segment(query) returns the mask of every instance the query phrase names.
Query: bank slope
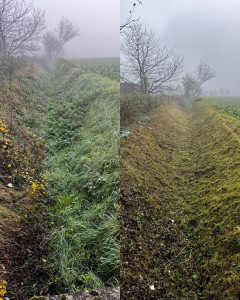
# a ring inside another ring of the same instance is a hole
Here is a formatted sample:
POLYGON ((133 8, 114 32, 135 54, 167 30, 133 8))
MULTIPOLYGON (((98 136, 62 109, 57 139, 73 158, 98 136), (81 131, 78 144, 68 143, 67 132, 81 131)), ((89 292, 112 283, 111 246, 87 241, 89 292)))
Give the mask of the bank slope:
POLYGON ((12 81, 10 85, 8 74, 1 72, 0 85, 0 163, 0 278, 0 292, 10 299, 25 299, 44 288, 46 283, 49 279, 49 271, 44 262, 47 252, 47 245, 48 221, 47 216, 44 212, 46 208, 46 201, 44 187, 41 176, 41 163, 45 153, 45 142, 40 133, 41 119, 45 112, 49 74, 36 64, 27 62, 20 66, 12 76, 12 81))
POLYGON ((154 119, 150 125, 137 129, 127 137, 122 139, 121 156, 121 194, 122 198, 121 251, 122 299, 139 299, 139 295, 144 299, 238 299, 240 282, 239 271, 239 214, 239 156, 240 152, 238 131, 239 123, 235 121, 235 129, 233 123, 202 103, 194 105, 192 109, 185 111, 173 105, 164 105, 157 111, 154 119))
POLYGON ((83 73, 76 68, 63 65, 56 81, 56 90, 49 100, 47 117, 45 119, 45 128, 46 136, 49 146, 49 155, 45 162, 49 191, 48 196, 53 200, 52 210, 54 226, 52 233, 52 246, 49 258, 58 277, 52 280, 50 287, 57 288, 58 291, 74 291, 86 288, 97 288, 107 285, 117 285, 119 278, 119 228, 118 221, 119 187, 119 161, 118 157, 119 145, 119 83, 95 74, 83 73))

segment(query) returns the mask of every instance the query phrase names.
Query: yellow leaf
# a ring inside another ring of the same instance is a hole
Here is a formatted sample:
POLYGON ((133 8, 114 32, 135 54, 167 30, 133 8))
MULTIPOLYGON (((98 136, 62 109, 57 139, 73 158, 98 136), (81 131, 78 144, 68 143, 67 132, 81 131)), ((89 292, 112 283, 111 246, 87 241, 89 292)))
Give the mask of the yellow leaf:
POLYGON ((3 295, 7 292, 5 291, 7 290, 3 289, 1 290, 0 291, 0 295, 3 296, 5 296, 3 295))

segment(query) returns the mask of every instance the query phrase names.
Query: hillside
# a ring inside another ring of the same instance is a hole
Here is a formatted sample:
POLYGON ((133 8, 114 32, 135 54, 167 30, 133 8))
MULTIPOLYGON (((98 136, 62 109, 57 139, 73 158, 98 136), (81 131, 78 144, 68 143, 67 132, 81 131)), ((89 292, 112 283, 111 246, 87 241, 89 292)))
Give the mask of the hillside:
POLYGON ((122 139, 121 146, 121 199, 122 203, 121 216, 121 274, 122 278, 121 287, 122 299, 139 299, 139 294, 144 299, 239 299, 240 292, 239 261, 239 187, 239 143, 239 120, 231 119, 225 114, 220 113, 208 103, 196 102, 191 109, 184 109, 175 104, 163 104, 154 112, 155 116, 149 125, 139 126, 130 134, 122 139))

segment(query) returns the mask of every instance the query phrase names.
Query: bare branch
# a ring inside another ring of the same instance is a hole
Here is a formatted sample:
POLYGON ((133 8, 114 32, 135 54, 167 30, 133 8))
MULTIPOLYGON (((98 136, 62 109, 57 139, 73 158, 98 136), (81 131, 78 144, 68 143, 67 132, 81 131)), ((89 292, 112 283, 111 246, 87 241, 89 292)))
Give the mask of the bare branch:
POLYGON ((130 81, 139 81, 141 86, 141 92, 145 94, 150 93, 165 93, 168 91, 173 90, 175 82, 177 81, 179 76, 183 70, 183 63, 184 59, 182 56, 175 54, 174 48, 169 50, 166 46, 161 44, 160 39, 156 38, 152 30, 149 31, 140 24, 135 22, 124 36, 121 45, 121 50, 124 55, 123 61, 121 64, 121 71, 126 73, 128 76, 130 81))
POLYGON ((202 91, 202 85, 206 82, 216 77, 216 73, 214 69, 207 64, 205 62, 201 61, 197 68, 197 70, 191 73, 187 73, 182 79, 182 83, 184 88, 185 96, 188 98, 192 98, 196 96, 201 95, 202 91))
POLYGON ((44 36, 42 40, 45 52, 45 54, 47 58, 49 63, 53 63, 56 58, 61 54, 63 53, 63 48, 66 43, 77 36, 80 35, 79 28, 75 26, 72 22, 67 19, 63 17, 62 18, 60 22, 57 26, 55 30, 55 32, 47 32, 44 36))
POLYGON ((39 51, 39 42, 41 38, 41 34, 44 28, 45 22, 45 12, 34 8, 32 2, 26 4, 25 0, 0 0, 0 52, 4 54, 24 54, 35 51, 39 51))
MULTIPOLYGON (((136 6, 136 2, 135 1, 132 5, 132 9, 133 10, 129 11, 129 15, 128 16, 122 24, 120 24, 120 32, 124 29, 130 28, 130 26, 131 26, 133 22, 137 22, 139 19, 140 18, 134 19, 133 18, 133 14, 136 6)), ((137 3, 140 5, 142 5, 142 1, 138 0, 137 1, 137 3)))

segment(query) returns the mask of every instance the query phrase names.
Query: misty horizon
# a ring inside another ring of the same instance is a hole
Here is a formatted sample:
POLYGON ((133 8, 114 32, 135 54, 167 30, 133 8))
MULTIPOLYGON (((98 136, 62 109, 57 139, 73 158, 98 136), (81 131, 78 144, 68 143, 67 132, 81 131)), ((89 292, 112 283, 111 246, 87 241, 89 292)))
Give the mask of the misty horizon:
MULTIPOLYGON (((144 1, 142 5, 137 5, 133 15, 133 19, 139 19, 139 22, 144 24, 148 29, 152 29, 155 33, 168 48, 174 48, 177 53, 184 56, 185 72, 193 72, 202 59, 216 70, 217 76, 203 86, 203 90, 208 92, 221 89, 229 90, 232 96, 240 95, 240 87, 239 83, 240 73, 240 65, 239 61, 240 45, 238 41, 238 33, 240 29, 240 22, 238 14, 240 10, 240 2, 236 0, 231 0, 227 2, 220 2, 216 0, 209 2, 205 0, 203 1, 198 0, 193 2, 185 0, 180 1, 172 0, 168 2, 150 0, 144 1)), ((122 23, 127 17, 132 4, 126 0, 121 0, 121 19, 122 23)))
POLYGON ((81 35, 68 42, 64 48, 64 53, 63 58, 79 58, 108 57, 120 57, 119 44, 119 26, 120 22, 119 17, 120 12, 119 1, 105 0, 100 2, 96 0, 90 2, 74 0, 61 0, 61 2, 54 0, 49 1, 45 0, 34 0, 34 7, 46 10, 46 30, 50 31, 54 31, 54 29, 62 17, 69 19, 72 23, 78 27, 81 35))

